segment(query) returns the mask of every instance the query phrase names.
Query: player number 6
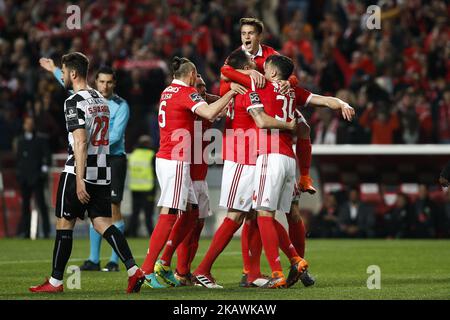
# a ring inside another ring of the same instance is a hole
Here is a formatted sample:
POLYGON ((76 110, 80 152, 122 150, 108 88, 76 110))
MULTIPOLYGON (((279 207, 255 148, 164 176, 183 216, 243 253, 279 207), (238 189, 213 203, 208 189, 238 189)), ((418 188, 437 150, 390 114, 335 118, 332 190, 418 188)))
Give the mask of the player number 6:
POLYGON ((159 124, 161 128, 164 128, 166 124, 165 110, 163 110, 163 107, 165 107, 167 103, 166 101, 162 101, 160 104, 159 109, 159 124))

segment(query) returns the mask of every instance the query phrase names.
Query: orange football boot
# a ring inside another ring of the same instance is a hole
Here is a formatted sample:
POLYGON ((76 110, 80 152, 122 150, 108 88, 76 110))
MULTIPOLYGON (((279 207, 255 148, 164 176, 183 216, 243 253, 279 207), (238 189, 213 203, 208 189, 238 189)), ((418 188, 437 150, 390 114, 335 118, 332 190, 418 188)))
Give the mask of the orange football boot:
POLYGON ((315 194, 317 191, 313 186, 312 184, 313 182, 312 178, 308 175, 306 175, 300 177, 299 184, 301 192, 306 192, 310 194, 315 194))

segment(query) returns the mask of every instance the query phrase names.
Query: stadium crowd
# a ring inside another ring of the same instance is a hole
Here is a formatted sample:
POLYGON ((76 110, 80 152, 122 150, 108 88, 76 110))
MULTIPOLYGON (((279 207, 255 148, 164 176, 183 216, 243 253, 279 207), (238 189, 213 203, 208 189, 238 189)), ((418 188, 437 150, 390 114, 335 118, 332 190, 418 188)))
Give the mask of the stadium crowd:
POLYGON ((360 189, 356 187, 352 188, 348 191, 332 192, 324 195, 323 205, 318 214, 309 218, 309 237, 334 238, 338 237, 349 238, 386 238, 390 239, 403 238, 441 238, 450 236, 450 192, 445 193, 445 199, 436 199, 426 184, 419 185, 418 193, 414 195, 398 192, 392 205, 388 205, 384 202, 371 201, 362 199, 360 189))
POLYGON ((105 64, 114 66, 118 71, 118 94, 128 100, 131 110, 130 125, 127 130, 126 148, 129 152, 141 134, 149 134, 158 142, 157 107, 161 91, 169 81, 168 60, 175 55, 185 56, 195 62, 211 93, 218 93, 219 71, 227 55, 240 44, 237 20, 244 16, 254 16, 262 18, 266 25, 265 42, 294 59, 301 85, 315 92, 326 95, 336 95, 354 106, 358 115, 357 121, 347 123, 326 109, 314 112, 308 109, 304 112, 313 128, 313 142, 317 144, 409 143, 450 143, 450 137, 450 48, 448 19, 450 7, 443 1, 317 1, 298 0, 210 1, 165 1, 143 0, 103 1, 74 1, 81 9, 81 29, 69 30, 66 24, 68 3, 58 1, 22 1, 0 0, 0 151, 11 151, 13 138, 20 133, 24 116, 30 114, 34 115, 37 131, 48 136, 54 153, 65 149, 65 141, 62 103, 67 95, 50 76, 39 69, 38 59, 43 56, 59 61, 63 53, 69 51, 82 51, 90 57, 92 71, 105 64), (378 3, 381 7, 381 30, 368 30, 366 7, 378 3))

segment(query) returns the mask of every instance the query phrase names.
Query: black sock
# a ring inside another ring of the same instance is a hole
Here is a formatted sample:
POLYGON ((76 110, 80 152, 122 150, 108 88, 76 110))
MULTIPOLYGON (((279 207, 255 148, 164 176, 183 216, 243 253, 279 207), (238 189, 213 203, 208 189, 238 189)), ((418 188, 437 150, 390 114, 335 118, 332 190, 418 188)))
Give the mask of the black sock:
POLYGON ((62 280, 66 266, 71 254, 73 238, 72 239, 73 230, 57 230, 56 233, 55 243, 54 247, 53 256, 52 273, 52 277, 58 280, 62 280))
POLYGON ((103 236, 108 242, 121 260, 124 264, 126 266, 127 270, 136 265, 135 261, 133 257, 130 249, 126 240, 124 236, 116 226, 112 225, 104 232, 103 236))

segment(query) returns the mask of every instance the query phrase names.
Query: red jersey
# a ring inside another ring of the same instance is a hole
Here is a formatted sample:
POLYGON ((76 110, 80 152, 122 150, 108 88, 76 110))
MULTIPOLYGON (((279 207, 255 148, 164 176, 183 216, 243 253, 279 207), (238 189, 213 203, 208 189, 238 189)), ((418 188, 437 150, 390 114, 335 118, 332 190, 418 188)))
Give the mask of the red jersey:
POLYGON ((160 148, 156 156, 160 158, 190 162, 190 155, 194 138, 194 122, 196 118, 195 109, 201 105, 206 103, 194 87, 189 86, 179 80, 175 79, 161 94, 158 119, 160 130, 160 148))
MULTIPOLYGON (((248 54, 255 63, 258 71, 264 75, 264 64, 267 58, 272 55, 280 55, 276 50, 269 46, 264 45, 260 45, 257 54, 253 55, 246 51, 243 45, 234 51, 242 50, 248 54)), ((242 85, 247 86, 246 75, 243 74, 233 69, 232 67, 228 66, 228 58, 227 58, 224 65, 221 69, 221 73, 226 77, 242 85)), ((229 85, 227 81, 221 79, 220 84, 220 96, 224 95, 226 92, 230 90, 229 85)), ((288 79, 290 83, 292 88, 296 87, 298 83, 298 80, 295 75, 291 75, 288 79)))
MULTIPOLYGON (((201 158, 201 163, 197 163, 197 159, 193 155, 193 160, 191 163, 190 169, 191 181, 202 181, 206 179, 208 168, 208 164, 204 161, 203 154, 205 147, 211 142, 207 141, 202 141, 201 158)), ((204 132, 211 127, 212 123, 208 120, 203 119, 199 117, 196 121, 197 125, 201 123, 201 132, 195 134, 201 134, 201 137, 203 137, 204 132)), ((195 152, 195 146, 194 150, 195 152)))
POLYGON ((295 87, 295 92, 296 106, 299 110, 300 107, 306 107, 312 97, 312 93, 309 91, 301 87, 295 87))
MULTIPOLYGON (((262 105, 266 114, 280 121, 289 122, 294 121, 295 117, 296 96, 294 90, 291 89, 287 94, 283 95, 279 94, 279 86, 277 82, 267 82, 265 87, 249 94, 255 95, 254 100, 260 99, 262 105)), ((292 148, 293 142, 292 133, 284 130, 276 130, 258 129, 258 154, 265 154, 276 153, 285 155, 295 159, 295 155, 292 148)))
POLYGON ((257 70, 263 74, 264 74, 264 64, 266 60, 269 56, 274 55, 274 54, 279 55, 279 54, 276 50, 269 46, 264 45, 260 45, 258 50, 256 54, 254 55, 245 50, 244 46, 242 45, 240 49, 247 53, 256 64, 257 68, 257 70))
POLYGON ((263 106, 259 102, 254 99, 255 92, 249 91, 243 95, 236 95, 230 104, 227 117, 227 120, 224 132, 222 155, 224 160, 232 161, 238 163, 248 165, 255 165, 257 156, 256 148, 257 136, 257 129, 252 117, 248 112, 251 108, 263 106))

